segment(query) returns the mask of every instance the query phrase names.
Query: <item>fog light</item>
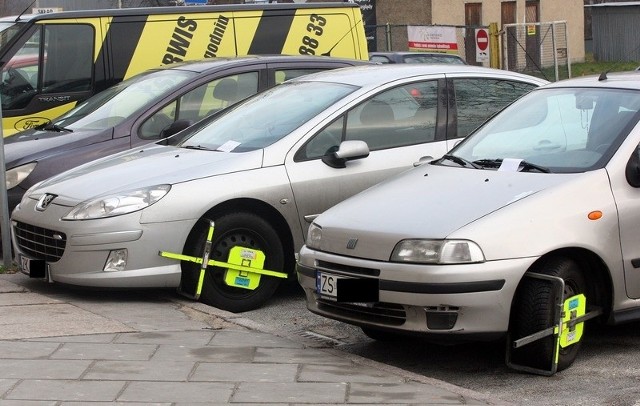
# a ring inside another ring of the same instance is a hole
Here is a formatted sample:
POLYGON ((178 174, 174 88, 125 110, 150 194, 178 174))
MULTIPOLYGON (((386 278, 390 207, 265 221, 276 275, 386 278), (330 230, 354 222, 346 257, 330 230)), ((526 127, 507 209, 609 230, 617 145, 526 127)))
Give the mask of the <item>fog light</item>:
POLYGON ((459 307, 441 306, 439 307, 429 307, 425 308, 427 321, 427 327, 431 330, 449 330, 453 328, 457 320, 459 307))
POLYGON ((107 272, 122 271, 124 270, 126 266, 128 253, 127 254, 127 249, 120 249, 111 251, 110 252, 105 265, 103 271, 107 272))

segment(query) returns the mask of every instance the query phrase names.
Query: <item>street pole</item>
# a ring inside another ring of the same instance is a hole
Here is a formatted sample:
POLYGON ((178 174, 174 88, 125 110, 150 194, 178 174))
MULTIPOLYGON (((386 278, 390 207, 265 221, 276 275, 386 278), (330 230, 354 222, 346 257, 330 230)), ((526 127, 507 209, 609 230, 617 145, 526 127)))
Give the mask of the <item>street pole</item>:
POLYGON ((7 269, 11 266, 12 260, 11 255, 12 253, 11 244, 10 221, 8 207, 8 200, 6 184, 6 170, 4 148, 4 138, 2 122, 2 107, 0 102, 0 183, 0 205, 1 211, 0 215, 2 220, 0 225, 1 229, 3 261, 4 268, 7 269))

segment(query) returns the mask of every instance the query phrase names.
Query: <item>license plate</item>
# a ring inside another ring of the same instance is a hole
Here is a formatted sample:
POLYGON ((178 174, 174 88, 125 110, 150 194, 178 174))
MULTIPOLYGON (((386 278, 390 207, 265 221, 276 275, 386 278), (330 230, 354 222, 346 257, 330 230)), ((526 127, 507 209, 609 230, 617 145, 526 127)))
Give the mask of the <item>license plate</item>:
POLYGON ((46 265, 44 260, 35 260, 25 256, 20 255, 20 270, 21 272, 34 278, 44 278, 46 274, 46 265))
POLYGON ((321 295, 336 298, 338 293, 338 280, 342 278, 334 274, 329 274, 322 272, 317 272, 316 277, 316 292, 321 295))

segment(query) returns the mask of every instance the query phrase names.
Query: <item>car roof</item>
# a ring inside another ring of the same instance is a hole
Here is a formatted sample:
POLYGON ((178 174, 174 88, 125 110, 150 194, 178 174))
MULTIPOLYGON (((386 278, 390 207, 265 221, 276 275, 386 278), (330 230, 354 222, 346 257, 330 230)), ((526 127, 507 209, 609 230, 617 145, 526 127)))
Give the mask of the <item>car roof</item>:
POLYGON ((387 83, 415 76, 444 74, 455 75, 461 74, 473 77, 480 77, 487 76, 508 78, 542 85, 550 82, 532 76, 509 71, 469 65, 455 64, 372 64, 353 67, 341 68, 308 75, 292 80, 297 81, 322 81, 343 83, 361 87, 377 86, 382 83, 387 83))
POLYGON ((591 75, 568 79, 566 79, 546 85, 545 88, 579 87, 602 88, 614 88, 640 90, 640 71, 634 71, 607 73, 603 73, 599 75, 591 75))
POLYGON ((340 58, 324 56, 288 55, 249 55, 245 56, 209 58, 191 61, 175 63, 157 68, 153 68, 153 70, 185 70, 199 73, 203 73, 209 70, 218 69, 222 67, 226 68, 234 66, 243 66, 252 63, 288 63, 305 62, 323 64, 330 64, 353 65, 369 64, 370 61, 345 58, 340 58))

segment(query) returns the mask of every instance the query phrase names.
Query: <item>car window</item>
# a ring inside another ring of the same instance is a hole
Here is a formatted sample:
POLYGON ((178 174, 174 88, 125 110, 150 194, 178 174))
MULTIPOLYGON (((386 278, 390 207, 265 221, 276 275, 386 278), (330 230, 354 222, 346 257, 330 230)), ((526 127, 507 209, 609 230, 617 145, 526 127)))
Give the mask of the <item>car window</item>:
POLYGON ((326 70, 327 69, 322 69, 318 68, 312 69, 298 68, 296 69, 283 69, 275 71, 275 83, 279 84, 287 80, 314 73, 319 72, 326 70))
POLYGON ((185 120, 193 123, 205 117, 232 105, 258 91, 258 72, 247 72, 217 79, 202 85, 181 96, 178 100, 172 102, 148 118, 141 126, 139 130, 139 138, 148 139, 159 138, 163 130, 177 120, 185 120))
POLYGON ((460 78, 453 80, 457 113, 456 131, 448 138, 462 138, 468 135, 491 116, 526 93, 537 87, 532 84, 500 79, 478 78, 460 78))
POLYGON ((1 96, 3 109, 16 109, 25 108, 37 91, 38 85, 37 85, 39 69, 39 56, 40 30, 37 30, 32 36, 2 69, 1 96))
POLYGON ((370 61, 371 61, 384 64, 391 63, 391 61, 388 57, 379 55, 375 55, 370 57, 370 61))
POLYGON ((579 172, 603 166, 640 117, 640 103, 636 92, 606 89, 577 89, 548 89, 534 92, 521 99, 497 116, 452 152, 471 161, 484 160, 501 160, 506 158, 519 159, 548 168, 555 172, 579 172))
POLYGON ((346 115, 346 123, 343 115, 313 137, 296 155, 296 160, 305 160, 318 158, 325 155, 329 151, 336 148, 344 140, 364 140, 372 151, 435 141, 437 110, 437 94, 438 86, 437 81, 427 81, 398 87, 381 93, 350 110, 346 115))
POLYGON ((94 33, 92 25, 82 24, 50 24, 45 27, 44 45, 46 57, 43 66, 43 93, 50 93, 80 91, 90 90, 92 77, 94 33))
POLYGON ((227 152, 245 152, 263 148, 283 138, 339 100, 354 91, 356 87, 343 84, 305 81, 291 81, 271 88, 241 103, 241 108, 231 108, 204 125, 192 127, 191 131, 185 135, 186 139, 178 146, 189 148, 194 148, 227 152), (274 112, 273 105, 278 105, 278 111, 274 112))

